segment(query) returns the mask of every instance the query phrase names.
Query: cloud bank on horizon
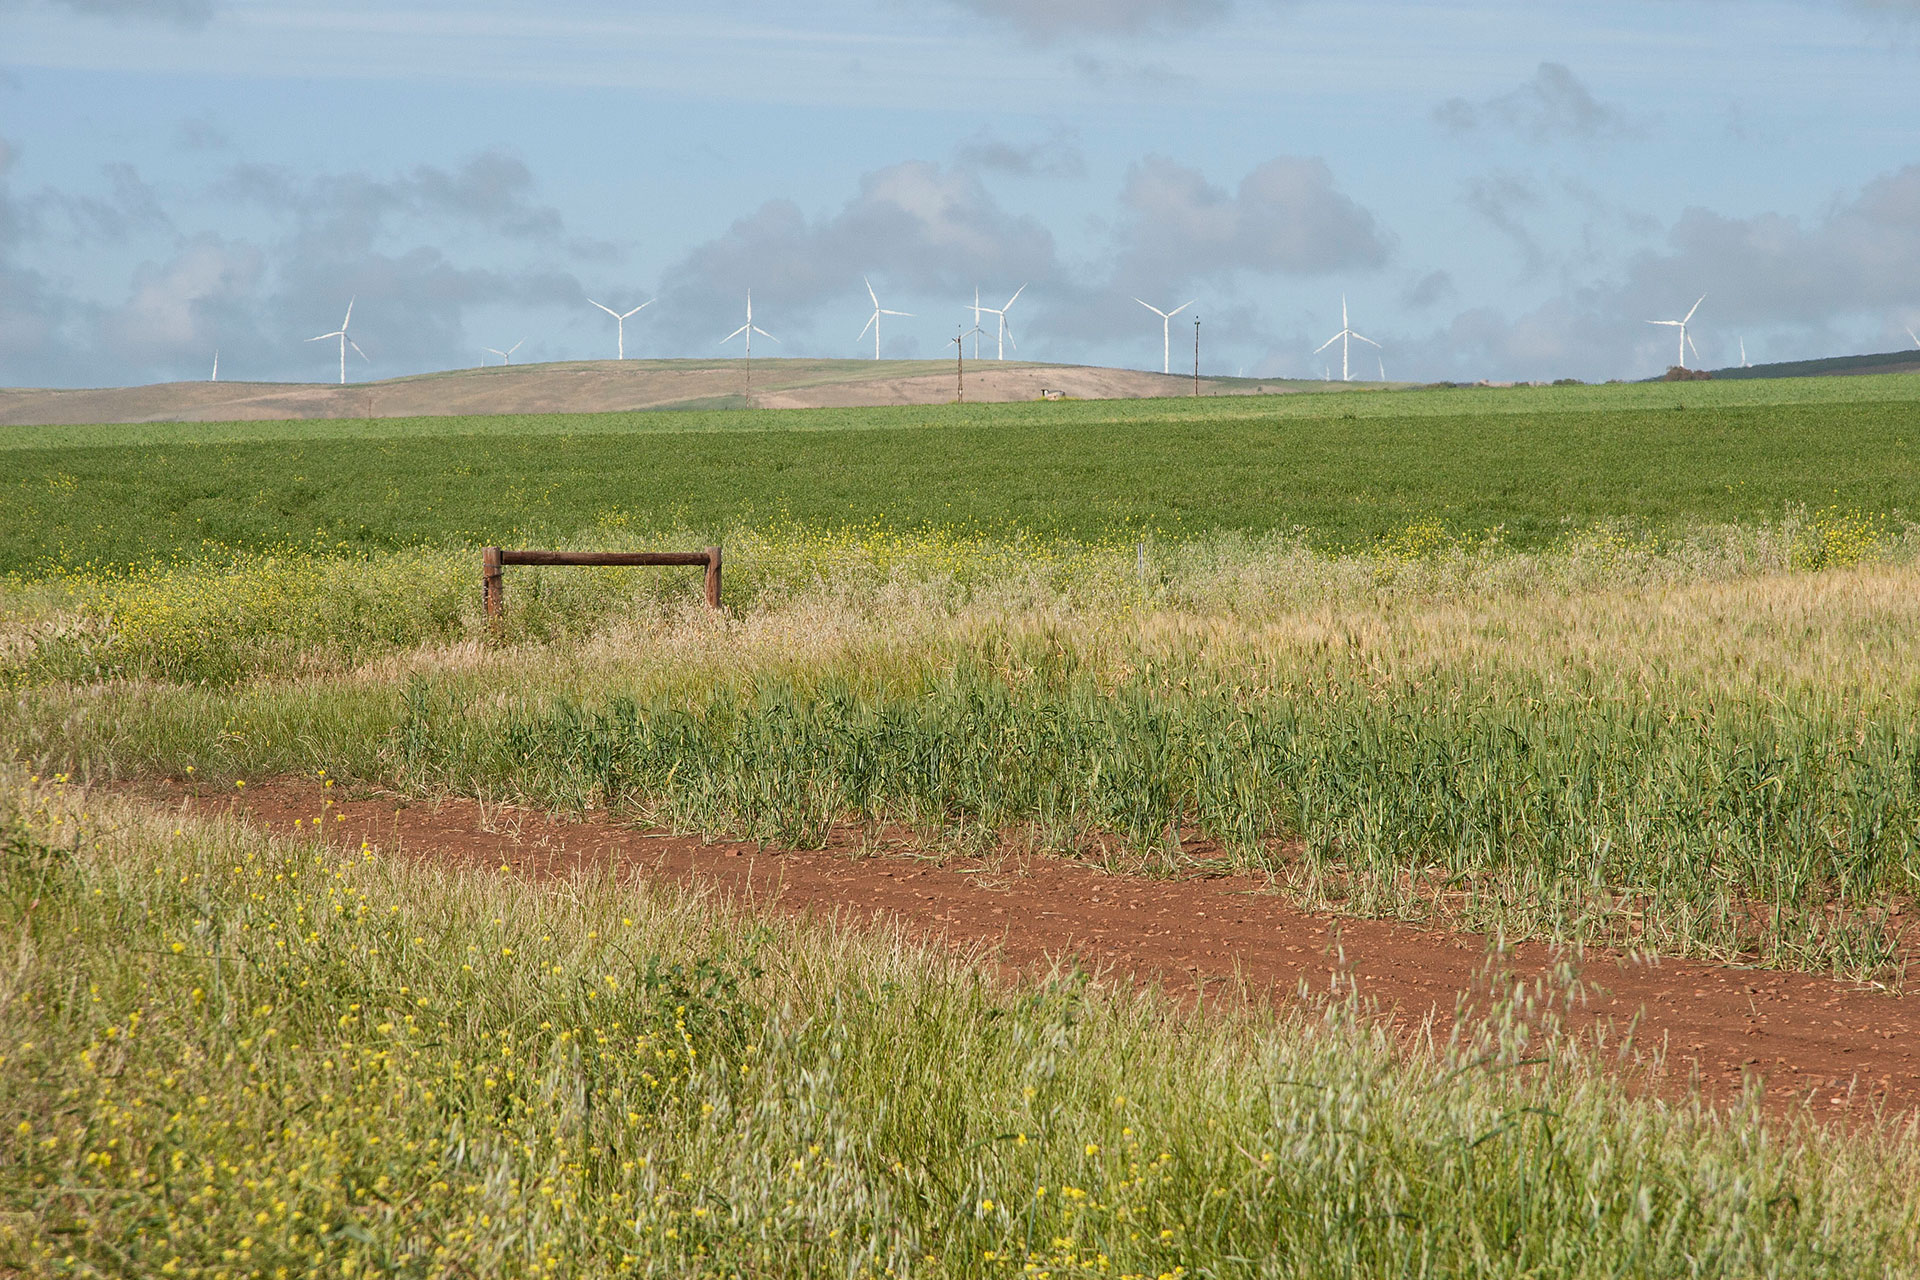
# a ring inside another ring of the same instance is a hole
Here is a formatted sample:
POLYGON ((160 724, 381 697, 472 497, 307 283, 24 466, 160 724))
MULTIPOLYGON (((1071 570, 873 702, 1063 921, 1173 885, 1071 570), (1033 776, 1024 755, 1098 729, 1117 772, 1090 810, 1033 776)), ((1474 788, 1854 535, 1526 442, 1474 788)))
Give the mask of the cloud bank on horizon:
POLYGON ((89 385, 201 376, 218 348, 223 377, 323 379, 331 365, 303 340, 334 327, 349 295, 372 377, 479 363, 484 349, 529 337, 517 360, 610 356, 613 334, 587 300, 659 301, 627 325, 628 354, 714 356, 752 289, 758 322, 782 336, 782 355, 856 355, 870 277, 887 305, 915 315, 886 329, 886 355, 936 356, 971 312, 1027 286, 1012 318, 1022 358, 1153 366, 1159 325, 1131 302, 1199 299, 1211 372, 1318 377, 1344 294, 1395 378, 1645 377, 1665 367, 1670 335, 1643 323, 1708 294, 1696 327, 1706 364, 1732 363, 1737 340, 1758 360, 1893 348, 1920 322, 1920 128, 1908 111, 1920 0, 1775 1, 1741 9, 1633 1, 1536 9, 1290 0, 951 0, 936 16, 855 0, 806 16, 744 0, 701 18, 571 0, 529 17, 500 2, 290 9, 260 0, 0 0, 0 46, 15 51, 0 90, 0 383, 89 385), (589 46, 615 50, 615 69, 582 81, 561 72, 589 46), (658 49, 647 57, 618 51, 632 29, 658 49))

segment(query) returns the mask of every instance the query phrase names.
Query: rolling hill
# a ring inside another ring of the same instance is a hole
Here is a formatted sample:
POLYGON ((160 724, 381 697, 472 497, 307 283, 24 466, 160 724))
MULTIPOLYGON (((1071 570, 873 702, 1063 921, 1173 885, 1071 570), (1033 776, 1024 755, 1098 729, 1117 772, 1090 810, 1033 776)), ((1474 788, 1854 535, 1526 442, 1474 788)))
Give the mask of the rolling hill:
MULTIPOLYGON (((0 425, 412 417, 448 415, 578 413, 749 407, 743 360, 591 361, 477 368, 342 385, 305 383, 186 382, 97 389, 0 389, 0 425)), ((752 362, 752 405, 764 408, 818 408, 947 403, 956 397, 955 367, 946 361, 763 359, 752 362)), ((1192 378, 1131 370, 1009 361, 978 361, 965 366, 965 397, 972 402, 1037 400, 1045 389, 1079 399, 1124 399, 1186 395, 1192 391, 1192 378)), ((1201 382, 1208 395, 1277 393, 1324 389, 1328 383, 1212 377, 1201 382)))

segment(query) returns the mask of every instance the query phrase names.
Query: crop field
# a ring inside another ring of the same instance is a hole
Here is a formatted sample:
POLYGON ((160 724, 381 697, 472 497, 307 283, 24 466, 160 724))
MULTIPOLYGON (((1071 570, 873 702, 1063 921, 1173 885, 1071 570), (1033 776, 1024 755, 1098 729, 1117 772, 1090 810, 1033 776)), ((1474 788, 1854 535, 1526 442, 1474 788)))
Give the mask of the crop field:
POLYGON ((1560 1022, 1582 953, 1733 965, 1908 1000, 1920 858, 1920 481, 1920 377, 1321 395, 1254 400, 536 419, 0 430, 0 740, 0 908, 19 943, 0 992, 0 1265, 31 1273, 867 1275, 1894 1275, 1920 1272, 1912 1124, 1871 1109, 1834 1128, 1779 1103, 1629 1083, 1560 1022), (1566 968, 1389 1031, 1359 997, 1273 1007, 1255 993, 1196 1004, 1075 969, 1003 976, 908 929, 762 917, 614 871, 539 881, 214 817, 154 796, 244 795, 279 777, 397 804, 448 796, 757 842, 982 866, 1018 912, 1022 860, 1067 860, 1126 882, 1240 874, 1293 908, 1564 947, 1566 968), (481 614, 478 546, 495 541, 597 549, 726 547, 725 613, 709 614, 686 570, 510 568, 503 626, 481 614))

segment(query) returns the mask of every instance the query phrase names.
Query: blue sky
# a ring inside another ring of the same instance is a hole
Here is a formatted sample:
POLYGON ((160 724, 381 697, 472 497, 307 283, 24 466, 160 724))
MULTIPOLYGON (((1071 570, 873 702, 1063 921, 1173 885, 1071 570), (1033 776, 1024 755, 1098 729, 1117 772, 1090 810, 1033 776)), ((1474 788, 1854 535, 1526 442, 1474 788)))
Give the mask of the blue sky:
POLYGON ((701 8, 588 0, 297 4, 243 0, 0 0, 0 384, 70 386, 204 377, 218 348, 223 378, 329 379, 336 351, 303 339, 336 328, 351 295, 358 378, 464 366, 524 338, 517 361, 611 356, 613 323, 586 302, 654 303, 627 325, 629 355, 715 356, 752 288, 769 355, 871 355, 864 276, 904 318, 886 322, 884 354, 924 358, 945 353, 977 285, 989 306, 1028 285, 1009 315, 1020 357, 1154 368, 1161 360, 1160 322, 1131 299, 1167 308, 1195 298, 1209 372, 1313 377, 1340 366, 1312 349, 1339 328, 1342 294, 1391 378, 1646 377, 1672 363, 1674 333, 1644 321, 1680 315, 1704 293, 1694 332, 1703 365, 1799 357, 1903 347, 1920 324, 1920 0, 1614 0, 1607 4, 1327 2, 1294 0, 837 0, 803 6, 724 0, 701 8))

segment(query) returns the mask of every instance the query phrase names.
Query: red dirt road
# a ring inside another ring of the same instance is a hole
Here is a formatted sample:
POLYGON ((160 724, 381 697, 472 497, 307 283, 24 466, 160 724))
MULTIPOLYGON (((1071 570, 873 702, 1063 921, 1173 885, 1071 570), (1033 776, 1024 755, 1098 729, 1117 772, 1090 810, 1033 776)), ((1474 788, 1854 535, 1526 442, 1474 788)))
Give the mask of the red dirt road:
MULTIPOLYGON (((985 950, 1016 969, 1035 970, 1070 956, 1090 968, 1178 990, 1240 981, 1279 1000, 1294 999, 1301 984, 1325 992, 1336 981, 1336 947, 1357 990, 1413 1026, 1433 1011, 1446 1019, 1483 969, 1486 940, 1384 922, 1316 917, 1292 907, 1252 877, 1164 880, 1109 874, 1065 860, 1041 858, 991 868, 964 860, 763 850, 750 843, 718 843, 632 830, 601 819, 568 822, 534 810, 486 808, 472 801, 351 800, 303 780, 250 785, 243 796, 194 797, 176 788, 158 794, 206 812, 231 809, 278 832, 325 812, 327 838, 356 848, 363 839, 384 852, 543 876, 616 864, 665 882, 708 882, 745 906, 858 920, 892 916, 920 936, 985 950)), ((1893 995, 1823 978, 1668 959, 1651 965, 1591 950, 1585 958, 1586 1005, 1569 1020, 1576 1029, 1611 1021, 1615 1039, 1637 1020, 1637 1045, 1668 1050, 1669 1072, 1695 1070, 1706 1089, 1723 1097, 1749 1075, 1764 1077, 1774 1104, 1805 1098, 1822 1113, 1837 1114, 1878 1101, 1899 1112, 1920 1107, 1920 995, 1893 995)), ((1553 963, 1547 947, 1522 944, 1512 958, 1520 975, 1537 974, 1553 963)))

